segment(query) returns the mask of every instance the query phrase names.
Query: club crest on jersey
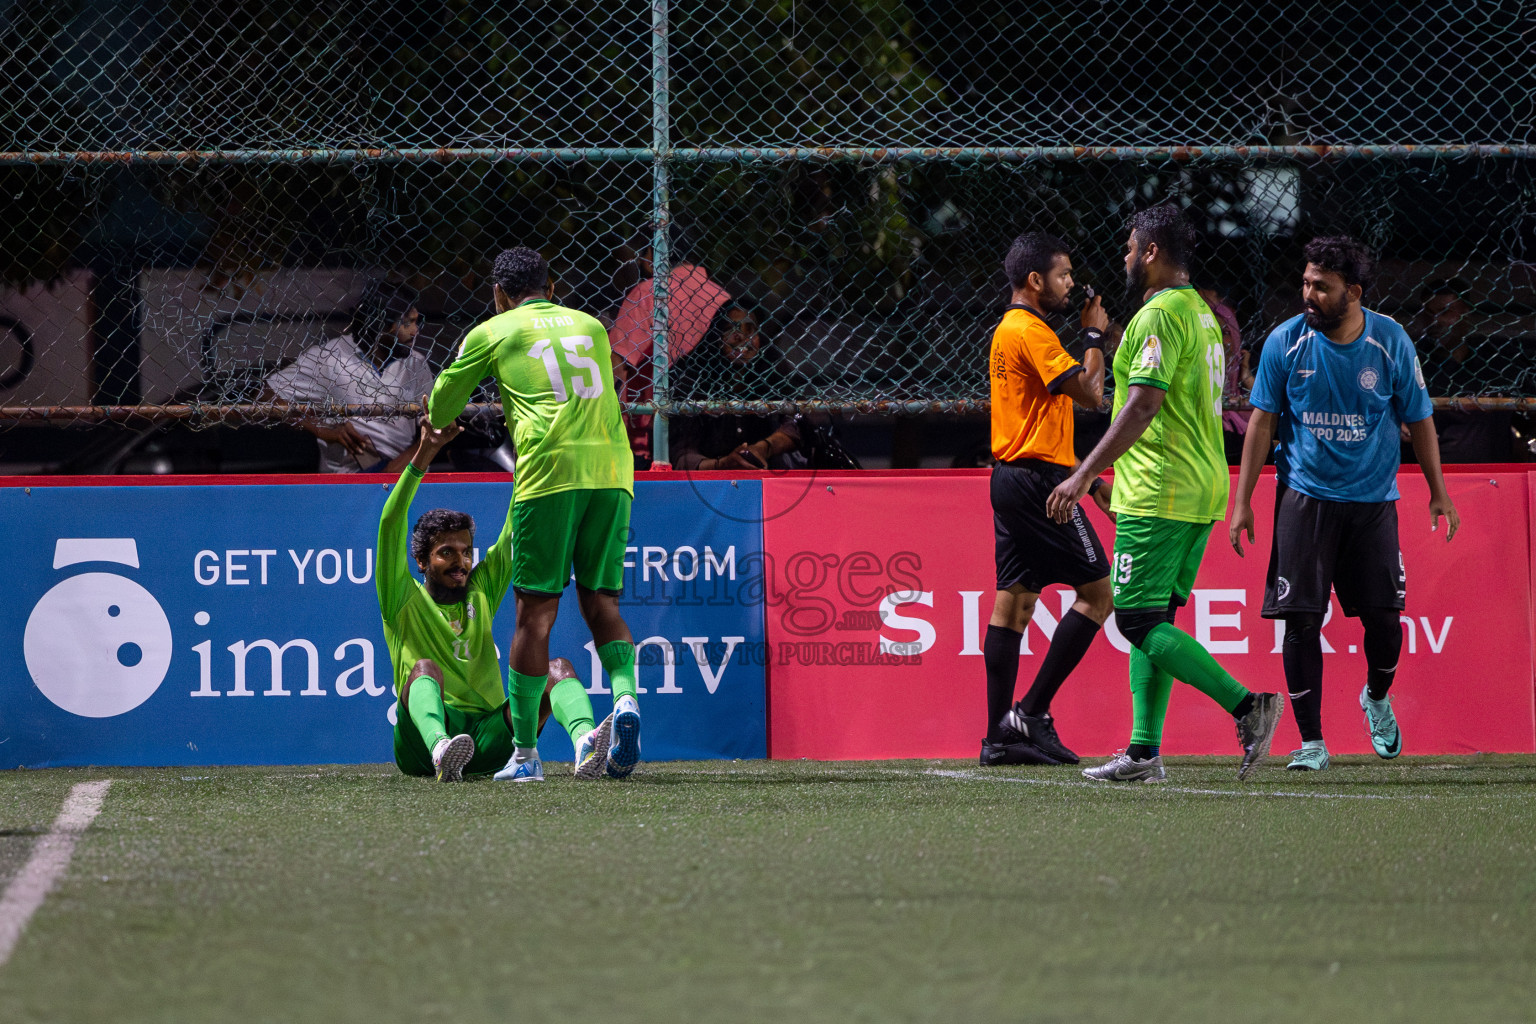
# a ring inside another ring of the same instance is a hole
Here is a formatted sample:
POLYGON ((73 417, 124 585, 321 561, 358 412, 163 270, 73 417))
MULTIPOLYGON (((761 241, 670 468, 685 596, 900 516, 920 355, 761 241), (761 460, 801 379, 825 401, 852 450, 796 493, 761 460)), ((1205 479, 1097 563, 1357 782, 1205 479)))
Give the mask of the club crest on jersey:
POLYGON ((1160 339, 1155 335, 1148 335, 1144 342, 1139 364, 1142 369, 1158 369, 1162 366, 1160 339))
POLYGON ((1379 375, 1377 370, 1371 367, 1367 367, 1360 371, 1358 378, 1358 383, 1362 390, 1373 393, 1379 380, 1379 375))

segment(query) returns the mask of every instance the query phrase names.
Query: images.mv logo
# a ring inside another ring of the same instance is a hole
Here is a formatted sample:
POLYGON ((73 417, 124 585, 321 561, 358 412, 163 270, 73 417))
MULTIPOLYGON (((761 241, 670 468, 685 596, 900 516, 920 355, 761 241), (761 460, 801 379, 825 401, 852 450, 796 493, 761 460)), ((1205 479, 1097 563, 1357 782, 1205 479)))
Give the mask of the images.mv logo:
MULTIPOLYGON (((26 621, 23 644, 25 662, 35 685, 53 704, 73 714, 90 718, 109 718, 129 712, 151 697, 167 676, 174 645, 169 620, 156 598, 136 581, 118 573, 93 571, 65 577, 42 596, 26 621)), ((136 541, 131 538, 61 538, 57 541, 52 567, 57 570, 88 563, 111 563, 136 569, 140 567, 136 541)))

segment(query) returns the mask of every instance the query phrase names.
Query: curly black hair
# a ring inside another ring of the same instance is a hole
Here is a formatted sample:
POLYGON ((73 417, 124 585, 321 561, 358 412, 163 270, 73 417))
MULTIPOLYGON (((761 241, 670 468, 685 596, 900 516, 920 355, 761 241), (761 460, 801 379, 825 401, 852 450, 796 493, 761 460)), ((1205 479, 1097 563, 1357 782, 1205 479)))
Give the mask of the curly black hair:
POLYGON ((473 539, 475 524, 473 518, 466 513, 454 510, 438 508, 425 512, 418 518, 413 526, 410 539, 411 554, 418 563, 425 564, 430 560, 430 553, 436 539, 441 535, 448 532, 468 531, 473 539))
POLYGON ((1143 253, 1149 244, 1157 244, 1161 256, 1177 267, 1187 268, 1197 240, 1197 234, 1175 203, 1162 203, 1134 214, 1129 221, 1130 231, 1137 236, 1143 253))
POLYGON ((1030 273, 1039 273, 1043 276, 1049 273, 1058 255, 1070 255, 1070 250, 1066 242, 1059 238, 1042 232, 1028 232, 1015 238, 1004 260, 1004 268, 1011 287, 1017 289, 1025 287, 1030 273))
POLYGON ((495 258, 492 275, 494 283, 499 286, 509 299, 517 299, 532 293, 541 292, 547 285, 549 277, 549 266, 540 253, 528 247, 518 246, 502 252, 495 258))
POLYGON ((1340 274, 1347 285, 1359 285, 1362 289, 1362 296, 1370 290, 1376 275, 1376 257, 1369 247, 1351 237, 1342 236, 1323 236, 1315 238, 1306 245, 1303 254, 1307 263, 1315 265, 1321 270, 1340 274))

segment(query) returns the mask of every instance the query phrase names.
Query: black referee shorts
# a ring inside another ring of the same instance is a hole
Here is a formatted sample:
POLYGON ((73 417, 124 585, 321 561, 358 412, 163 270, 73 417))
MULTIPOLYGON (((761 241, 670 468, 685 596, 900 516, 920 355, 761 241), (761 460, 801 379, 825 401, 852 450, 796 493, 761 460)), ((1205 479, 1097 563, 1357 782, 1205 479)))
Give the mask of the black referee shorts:
POLYGON ((1354 617, 1363 609, 1405 609, 1405 569, 1399 545, 1396 503, 1392 501, 1363 503, 1328 501, 1314 498, 1282 486, 1277 491, 1273 538, 1262 617, 1274 619, 1293 613, 1325 614, 1328 609, 1330 590, 1336 591, 1345 614, 1354 617))
POLYGON ((1046 500, 1053 489, 1070 474, 1066 468, 1038 460, 1024 459, 995 465, 990 479, 990 497, 994 513, 997 590, 1006 590, 1017 584, 1036 594, 1055 582, 1075 587, 1109 576, 1109 565, 1102 545, 1080 506, 1074 508, 1072 520, 1062 525, 1046 515, 1046 500))

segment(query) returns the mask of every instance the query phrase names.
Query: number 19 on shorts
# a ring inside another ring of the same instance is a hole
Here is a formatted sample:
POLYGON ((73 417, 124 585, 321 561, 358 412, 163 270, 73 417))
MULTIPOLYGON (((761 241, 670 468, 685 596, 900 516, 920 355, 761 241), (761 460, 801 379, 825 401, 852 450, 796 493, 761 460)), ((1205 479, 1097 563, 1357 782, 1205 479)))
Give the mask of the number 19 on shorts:
POLYGON ((1133 560, 1133 555, 1128 553, 1114 555, 1113 566, 1113 572, 1114 584, 1118 587, 1129 583, 1131 579, 1133 560))

